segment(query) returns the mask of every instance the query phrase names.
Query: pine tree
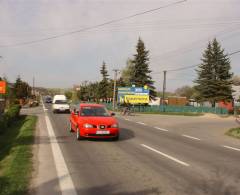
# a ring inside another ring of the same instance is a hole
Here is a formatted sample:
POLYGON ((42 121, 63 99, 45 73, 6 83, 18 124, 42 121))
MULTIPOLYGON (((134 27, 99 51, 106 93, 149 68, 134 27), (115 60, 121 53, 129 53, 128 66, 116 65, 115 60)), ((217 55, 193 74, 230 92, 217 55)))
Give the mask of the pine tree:
POLYGON ((213 47, 213 54, 214 64, 216 75, 215 79, 216 81, 216 96, 215 100, 217 101, 221 100, 228 101, 232 100, 232 92, 233 92, 232 88, 233 80, 232 82, 233 73, 230 72, 231 68, 230 61, 227 54, 224 54, 224 49, 221 49, 221 46, 215 38, 213 41, 212 45, 213 47))
POLYGON ((198 95, 197 99, 201 101, 207 101, 211 102, 212 106, 214 107, 216 102, 222 100, 227 101, 232 99, 232 79, 233 74, 229 72, 231 68, 230 61, 228 57, 224 52, 220 45, 215 38, 213 41, 209 43, 206 50, 204 51, 202 61, 197 70, 198 77, 194 83, 197 83, 196 88, 198 95))
POLYGON ((102 79, 99 84, 98 93, 100 98, 106 101, 108 97, 109 87, 108 76, 109 76, 106 68, 106 64, 103 60, 103 62, 100 72, 102 76, 102 79))
POLYGON ((154 99, 156 97, 156 93, 154 85, 153 86, 154 81, 153 81, 151 76, 150 75, 151 71, 149 68, 149 51, 145 49, 145 46, 143 41, 139 38, 136 48, 137 53, 134 56, 134 60, 132 61, 134 65, 132 78, 130 80, 134 82, 134 84, 138 87, 142 87, 145 85, 147 85, 149 87, 150 91, 150 98, 154 99))

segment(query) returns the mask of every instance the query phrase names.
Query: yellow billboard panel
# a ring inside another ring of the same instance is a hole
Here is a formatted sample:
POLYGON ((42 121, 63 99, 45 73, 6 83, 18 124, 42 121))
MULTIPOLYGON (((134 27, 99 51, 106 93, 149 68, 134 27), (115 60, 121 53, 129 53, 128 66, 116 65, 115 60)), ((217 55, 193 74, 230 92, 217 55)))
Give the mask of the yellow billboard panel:
POLYGON ((125 95, 124 97, 124 101, 127 103, 134 104, 144 104, 149 103, 149 95, 125 95))

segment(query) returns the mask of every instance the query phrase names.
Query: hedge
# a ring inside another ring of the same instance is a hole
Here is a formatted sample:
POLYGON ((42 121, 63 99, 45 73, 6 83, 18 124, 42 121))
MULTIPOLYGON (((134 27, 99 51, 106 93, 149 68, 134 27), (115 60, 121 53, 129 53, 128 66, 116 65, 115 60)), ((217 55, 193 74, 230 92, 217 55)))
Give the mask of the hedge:
POLYGON ((19 117, 20 111, 20 107, 21 109, 20 105, 12 105, 0 118, 0 133, 1 133, 8 128, 11 124, 13 122, 19 117))

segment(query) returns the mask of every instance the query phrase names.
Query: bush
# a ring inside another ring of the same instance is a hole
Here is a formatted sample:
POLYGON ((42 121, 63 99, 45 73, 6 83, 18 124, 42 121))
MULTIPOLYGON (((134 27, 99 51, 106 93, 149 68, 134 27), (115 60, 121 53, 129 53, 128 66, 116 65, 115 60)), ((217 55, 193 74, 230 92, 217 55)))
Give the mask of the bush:
POLYGON ((12 105, 0 118, 0 133, 1 133, 5 130, 11 125, 11 123, 18 119, 20 112, 20 105, 12 105))

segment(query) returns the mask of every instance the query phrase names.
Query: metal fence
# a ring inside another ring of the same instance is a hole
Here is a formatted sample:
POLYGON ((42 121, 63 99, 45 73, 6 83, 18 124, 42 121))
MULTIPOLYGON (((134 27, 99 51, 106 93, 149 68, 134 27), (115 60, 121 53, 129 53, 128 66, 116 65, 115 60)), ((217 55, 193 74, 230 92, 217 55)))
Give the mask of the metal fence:
MULTIPOLYGON (((136 105, 131 107, 134 112, 154 112, 152 113, 160 112, 185 113, 205 113, 224 114, 228 114, 228 110, 224 108, 215 107, 217 108, 209 107, 202 107, 184 106, 172 106, 168 105, 152 106, 146 106, 136 105)), ((112 109, 112 104, 110 103, 106 104, 105 104, 108 109, 112 109)), ((117 107, 117 110, 121 110, 121 107, 117 107)))

